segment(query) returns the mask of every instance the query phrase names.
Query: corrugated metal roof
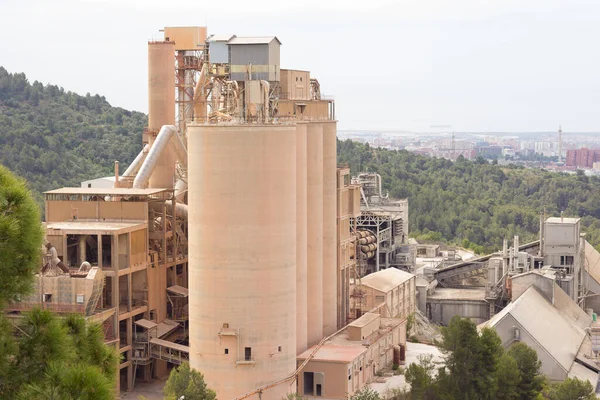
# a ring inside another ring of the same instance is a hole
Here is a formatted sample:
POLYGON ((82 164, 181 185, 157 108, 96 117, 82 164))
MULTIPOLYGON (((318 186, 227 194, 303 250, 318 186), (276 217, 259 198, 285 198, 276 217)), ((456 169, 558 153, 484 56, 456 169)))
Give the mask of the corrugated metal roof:
POLYGON ((588 272, 599 284, 600 282, 600 254, 590 243, 586 241, 585 244, 585 255, 587 263, 589 267, 588 272))
POLYGON ((396 268, 390 268, 367 275, 361 279, 361 285, 369 287, 382 292, 387 292, 394 289, 401 284, 414 277, 414 275, 396 268))
POLYGON ((273 40, 277 40, 281 45, 281 41, 275 36, 264 36, 262 37, 234 37, 228 41, 228 44, 235 44, 233 45, 242 44, 270 44, 273 40))
POLYGON ((236 37, 236 35, 230 34, 214 34, 210 36, 207 39, 208 42, 226 42, 236 37))
MULTIPOLYGON (((509 314, 521 325, 524 330, 530 335, 563 367, 566 372, 570 370, 571 366, 586 335, 584 331, 556 308, 532 285, 518 298, 493 317, 484 326, 494 327, 509 314), (560 337, 560 346, 556 341, 560 337)), ((563 290, 556 285, 555 290, 563 290)))

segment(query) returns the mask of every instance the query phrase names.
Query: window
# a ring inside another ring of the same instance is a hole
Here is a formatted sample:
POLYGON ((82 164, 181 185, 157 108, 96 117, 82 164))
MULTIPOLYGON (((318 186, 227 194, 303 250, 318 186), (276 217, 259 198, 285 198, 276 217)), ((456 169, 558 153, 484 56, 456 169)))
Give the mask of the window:
POLYGON ((349 368, 348 371, 348 380, 351 380, 351 375, 352 377, 351 372, 351 368, 349 368))
POLYGON ((49 294, 47 293, 43 295, 43 302, 52 302, 52 294, 49 294))
POLYGON ((316 384, 316 396, 322 396, 322 385, 320 384, 316 384))
POLYGON ((245 361, 250 361, 252 360, 251 347, 245 347, 245 361))
POLYGON ((227 348, 224 349, 224 353, 225 355, 229 354, 229 349, 227 348))
POLYGON ((84 302, 84 295, 82 294, 77 294, 76 297, 76 303, 79 304, 83 304, 84 302))
POLYGON ((561 256, 560 259, 560 264, 563 265, 573 265, 574 259, 574 257, 572 256, 561 256))
POLYGON ((385 300, 385 296, 375 296, 375 300, 377 304, 383 303, 385 300))
POLYGON ((278 346, 278 352, 282 352, 282 346, 278 346))
POLYGON ((92 184, 90 183, 89 182, 87 187, 90 188, 92 187, 92 184))

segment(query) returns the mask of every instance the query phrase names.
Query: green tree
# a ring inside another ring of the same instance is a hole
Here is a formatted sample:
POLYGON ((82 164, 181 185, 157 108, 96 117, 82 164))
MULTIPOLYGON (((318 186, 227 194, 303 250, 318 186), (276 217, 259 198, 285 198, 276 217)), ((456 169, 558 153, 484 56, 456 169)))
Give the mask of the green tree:
POLYGON ((520 372, 516 360, 506 353, 505 353, 500 356, 494 376, 496 381, 496 399, 501 400, 515 400, 519 398, 518 388, 520 381, 520 372))
POLYGON ((591 400, 596 399, 593 386, 591 385, 589 381, 583 381, 576 378, 568 378, 561 383, 550 388, 548 396, 549 400, 591 400))
POLYGON ((167 381, 164 390, 166 400, 179 400, 183 395, 186 400, 212 400, 216 399, 216 393, 207 386, 201 373, 195 370, 191 369, 188 363, 184 363, 178 367, 173 369, 167 381))
POLYGON ((412 399, 417 400, 424 399, 427 393, 433 384, 434 382, 434 377, 435 367, 432 361, 432 355, 422 355, 424 354, 418 356, 418 363, 413 363, 409 365, 405 372, 405 381, 411 385, 411 393, 412 399))
POLYGON ((117 352, 113 347, 105 346, 103 336, 96 334, 100 325, 88 324, 79 316, 61 319, 50 312, 37 309, 25 314, 23 319, 18 325, 4 324, 0 320, 0 340, 7 335, 13 336, 5 360, 6 374, 0 375, 0 399, 11 399, 17 397, 21 399, 55 399, 66 400, 84 398, 103 400, 115 398, 114 393, 117 363, 117 352), (71 329, 74 324, 81 325, 82 331, 75 334, 71 329), (86 338, 89 343, 83 343, 79 335, 86 338))
POLYGON ((542 392, 545 379, 540 373, 541 362, 538 360, 537 353, 532 348, 521 342, 519 342, 511 346, 508 352, 508 355, 514 358, 517 364, 518 369, 520 373, 520 380, 517 389, 520 399, 525 400, 530 399, 534 399, 542 392))
POLYGON ((29 291, 33 280, 33 273, 39 266, 41 254, 40 250, 43 237, 39 210, 24 182, 16 177, 6 168, 0 165, 0 308, 4 302, 29 291))
POLYGON ((378 392, 367 386, 364 387, 364 388, 358 391, 352 395, 350 396, 350 400, 379 400, 381 399, 378 392))

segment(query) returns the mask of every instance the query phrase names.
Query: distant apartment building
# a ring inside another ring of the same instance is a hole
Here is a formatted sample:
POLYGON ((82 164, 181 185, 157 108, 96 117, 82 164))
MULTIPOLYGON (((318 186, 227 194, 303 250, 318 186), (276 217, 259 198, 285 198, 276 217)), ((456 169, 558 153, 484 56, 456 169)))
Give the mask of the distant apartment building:
POLYGON ((600 161, 600 150, 591 149, 585 148, 574 150, 567 150, 566 164, 567 166, 583 168, 593 168, 594 162, 600 161))

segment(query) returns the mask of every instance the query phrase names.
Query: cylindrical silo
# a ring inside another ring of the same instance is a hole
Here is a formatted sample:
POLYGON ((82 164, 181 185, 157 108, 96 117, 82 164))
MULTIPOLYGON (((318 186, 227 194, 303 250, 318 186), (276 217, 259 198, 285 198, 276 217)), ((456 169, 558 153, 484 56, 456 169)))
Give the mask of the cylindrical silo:
POLYGON ((296 161, 297 202, 296 203, 297 242, 296 268, 297 292, 297 354, 299 354, 307 349, 308 345, 307 336, 307 324, 308 320, 307 315, 307 250, 307 132, 308 124, 305 122, 297 122, 297 136, 296 161))
POLYGON ((323 123, 309 122, 307 134, 307 252, 307 282, 308 286, 307 295, 307 311, 308 323, 307 334, 309 347, 319 342, 323 336, 323 123))
MULTIPOLYGON (((150 146, 154 139, 163 125, 175 125, 175 42, 148 42, 148 97, 149 101, 148 114, 148 129, 150 133, 150 146)), ((176 163, 176 157, 170 145, 166 146, 158 160, 155 168, 149 180, 148 186, 154 188, 173 188, 176 163)))
MULTIPOLYGON (((296 215, 296 127, 292 125, 192 125, 188 126, 189 158, 189 251, 190 365, 204 374, 207 385, 215 390, 219 399, 231 399, 291 374, 296 368, 296 247, 297 238, 296 215)), ((268 398, 279 399, 285 395, 288 385, 269 389, 268 398)))
POLYGON ((337 216, 337 196, 336 169, 337 163, 336 158, 337 154, 336 147, 336 121, 323 122, 323 333, 325 337, 337 331, 337 216))

